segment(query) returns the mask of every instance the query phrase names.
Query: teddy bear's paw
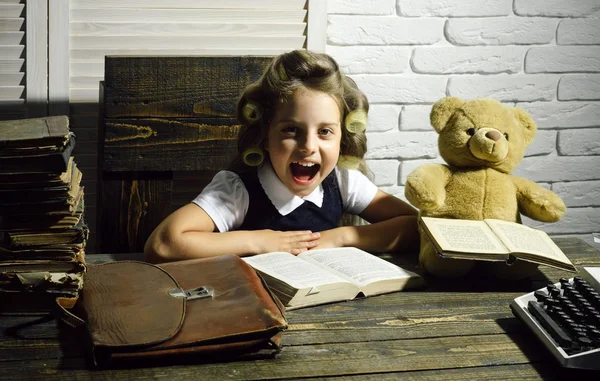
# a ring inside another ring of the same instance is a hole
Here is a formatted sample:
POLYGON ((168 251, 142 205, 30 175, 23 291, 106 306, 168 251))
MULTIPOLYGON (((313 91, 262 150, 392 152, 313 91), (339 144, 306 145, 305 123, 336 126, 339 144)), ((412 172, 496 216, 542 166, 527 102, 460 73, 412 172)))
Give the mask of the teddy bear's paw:
POLYGON ((543 209, 547 214, 549 218, 548 222, 555 222, 560 220, 564 215, 566 211, 566 207, 564 203, 557 197, 558 201, 550 202, 543 209))
POLYGON ((533 209, 531 217, 537 220, 544 222, 556 222, 560 220, 564 215, 566 211, 566 206, 560 198, 557 197, 549 200, 545 200, 537 205, 535 209, 533 209))
POLYGON ((541 221, 546 222, 556 222, 560 220, 563 216, 565 212, 565 210, 555 209, 549 209, 547 210, 542 210, 542 217, 541 221))
POLYGON ((407 185, 405 191, 405 196, 410 203, 417 208, 423 211, 431 212, 439 209, 443 206, 444 202, 444 197, 440 195, 429 192, 421 191, 417 191, 414 187, 407 185))

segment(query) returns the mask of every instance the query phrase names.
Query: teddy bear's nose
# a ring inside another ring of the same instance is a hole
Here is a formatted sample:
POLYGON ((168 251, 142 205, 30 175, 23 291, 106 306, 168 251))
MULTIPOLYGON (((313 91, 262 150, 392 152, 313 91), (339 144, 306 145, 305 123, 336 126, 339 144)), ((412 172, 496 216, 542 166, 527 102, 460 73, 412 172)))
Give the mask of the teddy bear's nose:
POLYGON ((495 130, 490 130, 492 131, 488 131, 485 136, 490 139, 494 141, 498 141, 502 136, 499 132, 495 130))

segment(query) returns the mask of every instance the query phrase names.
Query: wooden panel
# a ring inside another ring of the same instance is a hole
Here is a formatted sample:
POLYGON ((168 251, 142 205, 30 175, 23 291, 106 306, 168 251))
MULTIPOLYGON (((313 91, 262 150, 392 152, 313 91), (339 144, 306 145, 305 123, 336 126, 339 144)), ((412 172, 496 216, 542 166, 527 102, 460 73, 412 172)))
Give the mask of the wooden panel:
POLYGON ((21 31, 17 32, 0 32, 0 45, 17 45, 21 44, 23 39, 25 35, 25 32, 19 32, 21 31))
POLYGON ((260 48, 249 46, 241 48, 223 48, 225 47, 210 49, 201 48, 195 49, 188 49, 184 47, 178 47, 174 48, 166 46, 147 49, 123 49, 117 48, 95 49, 84 48, 82 49, 71 49, 70 54, 72 62, 71 68, 77 67, 76 72, 71 74, 80 76, 91 75, 104 75, 103 69, 105 56, 242 56, 246 55, 255 56, 274 56, 290 50, 288 49, 266 47, 260 48), (101 64, 101 70, 87 70, 87 65, 92 64, 101 64), (79 67, 73 65, 75 64, 80 65, 79 67))
POLYGON ((71 60, 70 65, 70 76, 102 76, 104 73, 104 60, 91 62, 83 60, 82 61, 78 60, 77 61, 71 60))
POLYGON ((327 31, 327 5, 326 1, 315 0, 308 1, 307 35, 306 49, 319 52, 325 52, 327 36, 326 29, 327 31))
POLYGON ((69 33, 69 1, 62 1, 60 2, 54 2, 49 9, 49 15, 48 26, 49 30, 48 53, 48 64, 49 70, 48 83, 49 115, 64 115, 68 114, 69 90, 69 46, 70 42, 69 33))
POLYGON ((303 44, 305 36, 225 36, 217 35, 207 36, 197 35, 175 36, 140 36, 118 35, 116 36, 71 36, 71 45, 73 49, 79 49, 92 47, 97 49, 114 48, 120 48, 131 49, 136 48, 145 49, 160 46, 168 46, 197 49, 202 48, 235 48, 239 49, 248 46, 281 48, 291 50, 303 44))
POLYGON ((4 18, 4 14, 2 14, 3 18, 0 18, 0 31, 4 32, 5 31, 20 31, 24 24, 24 19, 22 18, 4 18))
POLYGON ((219 1, 209 0, 154 0, 150 1, 146 0, 104 0, 100 1, 94 0, 71 0, 73 9, 78 8, 161 8, 209 8, 220 9, 234 8, 265 9, 269 10, 278 9, 303 9, 307 0, 288 0, 284 1, 278 0, 223 0, 219 1))
POLYGON ((211 118, 201 119, 105 119, 104 157, 102 171, 163 171, 216 170, 226 168, 236 152, 237 138, 239 127, 235 119, 211 118))
POLYGON ((97 87, 95 88, 71 88, 69 91, 69 97, 71 101, 82 102, 88 102, 93 104, 97 104, 99 102, 98 89, 97 87))
POLYGON ((28 58, 26 62, 26 86, 27 118, 39 117, 47 115, 48 87, 47 79, 48 75, 48 2, 45 0, 29 0, 26 9, 26 55, 28 58))
POLYGON ((0 86, 0 99, 3 100, 16 100, 20 99, 23 95, 25 87, 23 86, 0 86))
POLYGON ((0 73, 0 86, 17 86, 22 84, 23 83, 24 73, 0 73))
POLYGON ((69 83, 72 88, 99 88, 99 83, 103 80, 103 76, 71 76, 69 83))
POLYGON ((258 79, 272 58, 267 57, 107 57, 105 71, 105 102, 111 106, 106 110, 106 117, 196 117, 211 116, 234 117, 236 103, 242 90, 250 83, 258 79))
POLYGON ((0 2, 0 14, 4 18, 17 18, 21 16, 22 16, 23 10, 25 6, 24 4, 1 4, 0 2))
POLYGON ((173 174, 173 189, 171 202, 174 209, 181 207, 191 202, 212 180, 217 171, 197 171, 175 172, 173 174))
POLYGON ((69 111, 71 115, 84 116, 92 117, 93 116, 97 116, 99 112, 99 105, 97 104, 71 102, 69 111))
POLYGON ((0 59, 0 71, 5 72, 18 72, 23 71, 24 67, 25 60, 23 59, 0 59))
POLYGON ((96 9, 71 9, 70 14, 71 20, 81 22, 131 22, 131 20, 137 20, 150 23, 157 22, 173 22, 173 20, 178 20, 182 22, 196 22, 201 19, 207 19, 213 22, 244 22, 250 20, 254 22, 272 22, 285 23, 289 22, 294 23, 304 19, 306 15, 306 10, 285 10, 279 11, 252 9, 145 9, 124 8, 115 13, 115 9, 107 8, 98 8, 96 9))
POLYGON ((0 57, 4 58, 5 59, 17 59, 22 58, 22 57, 24 50, 24 45, 17 45, 13 46, 0 46, 0 57))
POLYGON ((233 35, 242 36, 292 36, 297 37, 302 35, 306 27, 305 23, 298 22, 294 23, 266 23, 262 24, 254 23, 214 23, 208 22, 182 23, 143 23, 135 22, 119 24, 117 29, 114 23, 71 22, 70 26, 71 36, 81 35, 90 36, 113 36, 117 35, 140 36, 173 36, 192 35, 229 36, 233 35))
POLYGON ((86 174, 90 175, 94 173, 97 167, 97 163, 98 157, 96 153, 77 153, 76 160, 83 173, 84 170, 86 174))
POLYGON ((172 186, 171 174, 162 172, 149 174, 129 173, 103 174, 101 189, 102 208, 96 211, 98 216, 98 232, 97 237, 98 247, 101 252, 111 253, 128 252, 142 252, 146 239, 158 224, 171 213, 172 209, 170 205, 172 186))
POLYGON ((26 117, 25 94, 26 94, 25 83, 25 12, 24 2, 16 0, 0 1, 0 119, 4 120, 19 119, 26 117))
POLYGON ((21 119, 25 117, 25 111, 26 111, 24 98, 17 100, 0 100, 0 120, 10 120, 21 119))

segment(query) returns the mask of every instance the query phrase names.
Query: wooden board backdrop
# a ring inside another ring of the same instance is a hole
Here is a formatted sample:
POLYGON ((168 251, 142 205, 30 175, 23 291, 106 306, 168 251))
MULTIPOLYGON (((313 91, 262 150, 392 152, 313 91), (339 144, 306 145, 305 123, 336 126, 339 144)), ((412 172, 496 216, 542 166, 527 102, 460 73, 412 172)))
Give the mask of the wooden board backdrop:
POLYGON ((227 168, 236 151, 239 124, 235 118, 236 101, 245 87, 259 77, 273 57, 106 57, 100 144, 98 149, 101 172, 97 231, 99 251, 104 253, 141 252, 148 236, 160 221, 177 208, 190 202, 212 178, 216 171, 227 168))

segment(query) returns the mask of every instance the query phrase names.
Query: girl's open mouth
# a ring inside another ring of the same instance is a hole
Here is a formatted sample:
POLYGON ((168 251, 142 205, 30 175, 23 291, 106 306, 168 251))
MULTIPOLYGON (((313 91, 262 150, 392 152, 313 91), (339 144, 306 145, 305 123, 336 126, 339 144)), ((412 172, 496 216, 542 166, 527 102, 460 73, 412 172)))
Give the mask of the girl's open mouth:
POLYGON ((320 165, 315 163, 306 163, 294 162, 290 164, 290 168, 293 176, 296 181, 300 183, 309 183, 314 177, 318 172, 320 168, 320 165))

